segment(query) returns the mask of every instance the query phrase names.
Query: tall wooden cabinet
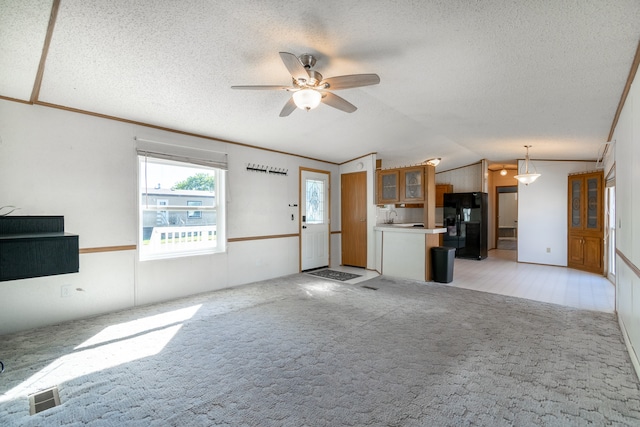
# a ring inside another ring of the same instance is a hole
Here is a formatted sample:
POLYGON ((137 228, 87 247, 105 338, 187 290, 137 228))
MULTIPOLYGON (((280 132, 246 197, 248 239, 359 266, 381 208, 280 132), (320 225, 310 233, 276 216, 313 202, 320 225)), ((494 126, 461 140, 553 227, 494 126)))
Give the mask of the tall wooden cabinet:
POLYGON ((603 173, 600 171, 588 173, 569 175, 568 180, 568 266, 574 268, 602 274, 603 270, 603 259, 604 233, 603 214, 604 210, 603 199, 603 173))

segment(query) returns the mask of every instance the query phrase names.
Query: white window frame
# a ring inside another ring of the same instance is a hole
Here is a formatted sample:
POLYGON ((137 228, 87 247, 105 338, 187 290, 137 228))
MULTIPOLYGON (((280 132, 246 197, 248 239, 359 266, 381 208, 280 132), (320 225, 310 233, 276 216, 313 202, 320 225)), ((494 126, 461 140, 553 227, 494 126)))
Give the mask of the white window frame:
POLYGON ((139 222, 138 226, 139 260, 143 261, 221 253, 226 252, 225 213, 226 169, 205 165, 200 162, 194 163, 182 158, 170 159, 138 151, 138 198, 139 222), (152 235, 147 242, 144 238, 144 230, 145 226, 144 213, 149 211, 184 212, 187 219, 194 206, 188 206, 185 199, 184 205, 165 205, 153 203, 148 200, 149 192, 153 190, 153 184, 147 186, 146 169, 149 163, 173 166, 187 167, 191 169, 205 171, 213 175, 216 187, 214 193, 215 197, 213 206, 198 206, 198 212, 215 212, 215 227, 198 225, 181 227, 167 227, 167 232, 163 232, 162 227, 152 231, 152 235), (149 250, 151 244, 155 246, 155 250, 149 250), (207 245, 213 240, 216 245, 207 245))

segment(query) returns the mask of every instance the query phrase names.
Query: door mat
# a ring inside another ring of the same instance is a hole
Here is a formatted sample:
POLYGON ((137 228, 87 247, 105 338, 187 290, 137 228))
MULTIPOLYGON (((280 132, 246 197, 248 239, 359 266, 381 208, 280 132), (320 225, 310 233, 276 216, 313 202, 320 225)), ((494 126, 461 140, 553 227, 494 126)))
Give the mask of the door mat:
POLYGON ((315 271, 307 273, 309 274, 329 279, 334 280, 341 281, 345 281, 353 279, 362 276, 355 274, 342 272, 333 270, 326 269, 324 270, 315 271))

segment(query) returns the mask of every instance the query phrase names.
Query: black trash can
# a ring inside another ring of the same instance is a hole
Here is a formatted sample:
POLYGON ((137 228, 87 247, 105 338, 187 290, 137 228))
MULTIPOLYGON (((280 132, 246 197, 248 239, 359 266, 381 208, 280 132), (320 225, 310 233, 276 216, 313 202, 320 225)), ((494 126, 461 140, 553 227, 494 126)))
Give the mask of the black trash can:
POLYGON ((455 248, 443 247, 432 247, 431 250, 432 274, 432 280, 441 283, 450 283, 453 279, 453 268, 455 256, 455 248))

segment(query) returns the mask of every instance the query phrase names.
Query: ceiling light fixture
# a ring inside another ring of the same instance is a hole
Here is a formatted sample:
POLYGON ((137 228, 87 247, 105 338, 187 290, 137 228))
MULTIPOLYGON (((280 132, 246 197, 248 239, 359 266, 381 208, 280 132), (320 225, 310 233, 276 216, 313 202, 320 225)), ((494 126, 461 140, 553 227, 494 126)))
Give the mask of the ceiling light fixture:
POLYGON ((500 174, 501 176, 505 176, 507 175, 507 171, 503 165, 503 167, 501 171, 500 169, 500 174))
POLYGON ((318 91, 311 89, 303 89, 293 93, 293 98, 294 102, 298 108, 308 111, 317 107, 320 103, 322 96, 318 91))
MULTIPOLYGON (((526 150, 525 165, 525 173, 514 176, 520 183, 527 185, 534 182, 537 178, 542 175, 538 173, 529 173, 529 162, 530 164, 529 155, 529 148, 533 147, 530 145, 525 145, 526 150)), ((534 168, 535 170, 535 165, 534 168)))
POLYGON ((425 161, 426 164, 432 166, 436 166, 440 163, 441 159, 442 158, 433 158, 425 161))

